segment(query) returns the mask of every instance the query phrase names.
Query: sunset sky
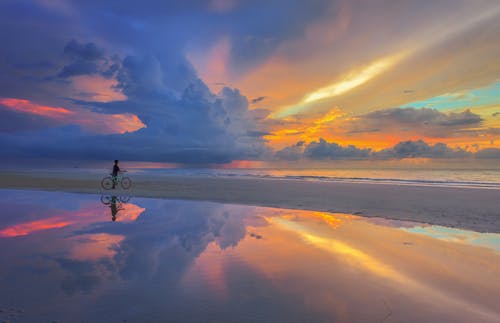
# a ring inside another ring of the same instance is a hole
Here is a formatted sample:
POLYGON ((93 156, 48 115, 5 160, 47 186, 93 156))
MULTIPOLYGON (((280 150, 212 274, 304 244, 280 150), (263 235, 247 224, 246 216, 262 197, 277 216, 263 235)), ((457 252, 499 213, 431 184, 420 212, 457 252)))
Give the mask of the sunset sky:
POLYGON ((5 0, 0 2, 0 154, 5 158, 45 158, 99 160, 110 159, 191 163, 226 163, 234 160, 365 159, 387 159, 413 157, 438 158, 500 158, 500 2, 496 0, 445 0, 427 1, 405 0, 300 0, 121 1, 5 0))

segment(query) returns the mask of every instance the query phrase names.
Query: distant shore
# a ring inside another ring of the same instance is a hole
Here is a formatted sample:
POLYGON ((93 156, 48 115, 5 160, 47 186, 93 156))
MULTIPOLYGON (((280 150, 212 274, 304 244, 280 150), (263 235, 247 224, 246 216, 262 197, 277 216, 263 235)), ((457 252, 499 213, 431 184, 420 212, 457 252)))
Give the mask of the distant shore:
MULTIPOLYGON (((240 204, 354 214, 362 216, 404 220, 461 228, 482 232, 500 232, 500 190, 476 188, 416 186, 409 185, 333 182, 317 182, 282 179, 241 178, 197 176, 174 176, 148 177, 133 173, 133 188, 128 191, 116 190, 117 195, 127 193, 133 196, 175 199, 202 200, 233 204, 240 204)), ((108 194, 113 191, 103 191, 99 184, 103 176, 93 173, 47 172, 0 172, 0 188, 9 189, 31 189, 100 194, 104 192, 108 194)))

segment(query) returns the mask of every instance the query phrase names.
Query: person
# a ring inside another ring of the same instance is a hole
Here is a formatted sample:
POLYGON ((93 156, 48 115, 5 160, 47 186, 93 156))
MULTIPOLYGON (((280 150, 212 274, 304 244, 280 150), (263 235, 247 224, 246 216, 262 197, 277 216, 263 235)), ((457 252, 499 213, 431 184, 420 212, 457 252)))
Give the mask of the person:
POLYGON ((116 216, 118 212, 121 208, 117 207, 117 198, 116 196, 112 196, 111 198, 110 205, 112 220, 113 222, 116 221, 116 216))
POLYGON ((116 189, 115 188, 117 180, 118 173, 120 172, 120 169, 118 165, 119 160, 115 160, 114 162, 113 171, 112 169, 113 184, 112 189, 116 189))

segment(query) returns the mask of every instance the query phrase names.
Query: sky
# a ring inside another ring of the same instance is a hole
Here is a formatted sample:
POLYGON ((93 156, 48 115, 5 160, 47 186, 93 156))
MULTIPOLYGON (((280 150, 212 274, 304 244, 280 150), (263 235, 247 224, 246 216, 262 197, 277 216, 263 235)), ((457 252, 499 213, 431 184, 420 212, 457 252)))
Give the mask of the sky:
POLYGON ((0 154, 2 158, 22 158, 152 161, 195 164, 228 163, 237 160, 303 160, 445 158, 500 159, 500 3, 495 0, 384 1, 380 0, 252 0, 121 1, 3 0, 0 5, 0 154))

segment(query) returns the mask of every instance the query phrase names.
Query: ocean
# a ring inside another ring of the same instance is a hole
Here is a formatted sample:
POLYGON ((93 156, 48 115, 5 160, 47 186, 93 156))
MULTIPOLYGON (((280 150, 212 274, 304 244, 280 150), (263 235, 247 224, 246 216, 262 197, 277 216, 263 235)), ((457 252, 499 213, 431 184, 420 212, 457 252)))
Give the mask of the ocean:
MULTIPOLYGON (((470 160, 465 162, 445 160, 435 161, 412 159, 413 160, 372 162, 368 161, 334 161, 318 163, 286 163, 253 161, 235 162, 230 164, 212 165, 184 165, 165 163, 120 161, 121 170, 127 169, 133 175, 146 177, 179 176, 258 178, 281 180, 322 181, 373 183, 389 183, 401 185, 441 186, 500 189, 500 165, 495 160, 485 161, 478 161, 470 160)), ((67 172, 83 173, 88 172, 103 174, 109 173, 112 167, 112 162, 94 162, 78 161, 50 162, 40 161, 36 163, 12 163, 0 165, 5 170, 37 171, 54 173, 67 172)))
POLYGON ((351 168, 347 163, 342 165, 304 167, 292 167, 268 165, 264 167, 251 167, 247 168, 222 166, 216 167, 143 167, 139 165, 131 167, 129 171, 146 175, 163 176, 197 176, 220 177, 259 178, 282 180, 323 181, 374 183, 388 183, 404 185, 439 186, 474 187, 500 189, 500 169, 496 167, 471 167, 465 168, 453 167, 448 169, 440 166, 434 168, 417 166, 409 167, 386 167, 378 165, 360 167, 360 165, 355 165, 351 168))

